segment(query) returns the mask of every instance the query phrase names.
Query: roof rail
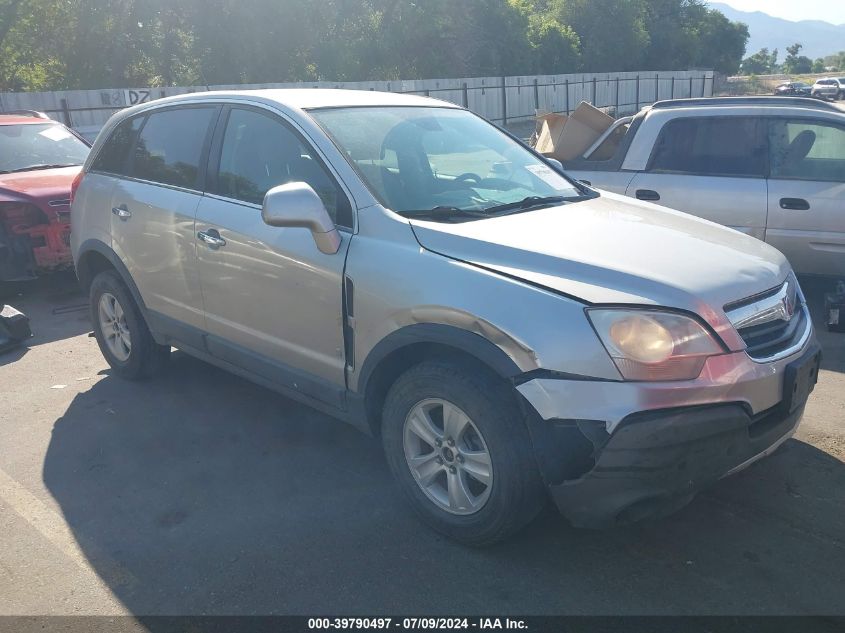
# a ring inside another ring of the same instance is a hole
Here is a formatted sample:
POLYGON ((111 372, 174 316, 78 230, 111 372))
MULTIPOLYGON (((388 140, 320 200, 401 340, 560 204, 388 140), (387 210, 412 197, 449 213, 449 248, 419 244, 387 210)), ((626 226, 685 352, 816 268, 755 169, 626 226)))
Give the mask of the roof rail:
POLYGON ((0 112, 0 114, 5 115, 12 115, 33 117, 35 118, 51 120, 51 119, 46 113, 38 111, 32 110, 22 109, 20 110, 16 110, 0 112))
POLYGON ((813 98, 803 97, 755 96, 741 97, 727 97, 693 98, 678 99, 659 101, 651 105, 652 109, 664 109, 688 106, 732 106, 751 105, 788 106, 813 109, 821 109, 833 111, 845 114, 842 110, 832 103, 813 98))

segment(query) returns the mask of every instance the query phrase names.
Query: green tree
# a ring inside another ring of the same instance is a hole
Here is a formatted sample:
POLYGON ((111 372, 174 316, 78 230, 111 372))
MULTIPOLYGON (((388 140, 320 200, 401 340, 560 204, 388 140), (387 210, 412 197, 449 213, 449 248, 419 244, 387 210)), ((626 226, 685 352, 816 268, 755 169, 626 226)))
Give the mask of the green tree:
POLYGON ((691 30, 696 36, 696 47, 697 55, 694 59, 692 65, 699 67, 710 67, 721 73, 728 75, 737 74, 750 35, 746 24, 738 22, 731 22, 720 12, 709 8, 697 2, 690 4, 690 11, 693 16, 691 30))
POLYGON ((0 90, 46 90, 50 89, 356 80, 638 70, 708 67, 731 73, 742 59, 748 29, 727 19, 698 0, 425 0, 107 0, 0 0, 0 90))
POLYGON ((785 73, 790 74, 803 74, 812 72, 813 62, 809 57, 799 55, 803 45, 799 43, 795 43, 787 48, 787 55, 784 61, 783 68, 785 73))
POLYGON ((523 73, 552 74, 561 74, 579 71, 581 65, 580 48, 580 38, 570 26, 561 23, 545 5, 527 0, 510 0, 510 4, 522 15, 527 24, 526 36, 530 52, 529 64, 523 73))
POLYGON ((774 49, 771 54, 767 48, 763 49, 743 60, 741 64, 741 70, 744 74, 749 75, 772 74, 776 71, 777 65, 778 50, 774 49))
POLYGON ((568 25, 578 34, 581 45, 582 68, 586 71, 597 72, 635 70, 642 67, 649 41, 649 34, 645 25, 646 16, 642 0, 553 0, 549 5, 552 13, 560 23, 568 25))
POLYGON ((845 51, 841 51, 835 54, 831 55, 824 58, 824 68, 830 68, 836 71, 841 71, 845 70, 845 51))

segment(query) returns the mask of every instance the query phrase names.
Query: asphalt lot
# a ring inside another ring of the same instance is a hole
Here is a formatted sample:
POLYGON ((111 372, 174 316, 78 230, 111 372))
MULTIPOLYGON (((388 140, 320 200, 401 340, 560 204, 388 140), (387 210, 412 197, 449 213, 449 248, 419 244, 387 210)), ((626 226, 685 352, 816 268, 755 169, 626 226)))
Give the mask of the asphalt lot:
MULTIPOLYGON (((819 332, 825 353, 824 368, 798 434, 772 456, 699 496, 692 504, 670 519, 603 532, 574 530, 551 511, 511 542, 486 550, 466 549, 433 533, 415 519, 391 480, 378 443, 333 419, 177 352, 167 373, 147 383, 129 383, 111 376, 90 332, 87 313, 72 276, 60 275, 30 287, 12 303, 30 315, 36 336, 26 348, 0 356, 0 614, 496 614, 845 614, 845 336, 819 332)), ((818 309, 820 286, 804 284, 818 309)))

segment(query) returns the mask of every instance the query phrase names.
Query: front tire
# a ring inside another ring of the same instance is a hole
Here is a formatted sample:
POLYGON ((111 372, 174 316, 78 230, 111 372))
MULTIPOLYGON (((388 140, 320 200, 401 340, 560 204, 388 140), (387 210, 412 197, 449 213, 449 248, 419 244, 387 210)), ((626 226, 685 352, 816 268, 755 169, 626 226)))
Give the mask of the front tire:
POLYGON ((112 270, 99 273, 93 280, 90 290, 90 298, 91 318, 96 339, 103 355, 115 374, 127 379, 134 380, 151 377, 163 369, 170 356, 170 347, 155 342, 137 305, 119 275, 112 270))
POLYGON ((389 466, 411 504, 426 523, 448 537, 469 545, 484 546, 506 539, 532 521, 542 509, 545 497, 526 426, 511 386, 482 367, 463 362, 427 361, 411 368, 394 383, 387 396, 383 412, 382 439, 389 466))

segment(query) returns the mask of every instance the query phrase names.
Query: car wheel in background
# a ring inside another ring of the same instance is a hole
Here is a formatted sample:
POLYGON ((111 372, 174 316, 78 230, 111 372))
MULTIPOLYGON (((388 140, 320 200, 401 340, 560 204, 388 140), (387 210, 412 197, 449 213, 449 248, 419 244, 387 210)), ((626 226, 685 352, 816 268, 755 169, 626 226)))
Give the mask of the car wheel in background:
POLYGON ((132 296, 117 273, 113 271, 104 271, 97 275, 91 284, 90 295, 91 318, 96 339, 103 355, 116 374, 127 379, 137 379, 150 377, 162 369, 170 356, 170 347, 157 344, 153 338, 132 296))
POLYGON ((479 365, 461 361, 427 361, 411 368, 397 380, 388 393, 383 411, 382 440, 390 468, 414 508, 429 525, 452 539, 474 546, 488 545, 507 538, 533 520, 543 507, 545 496, 531 447, 528 432, 511 386, 479 365))

